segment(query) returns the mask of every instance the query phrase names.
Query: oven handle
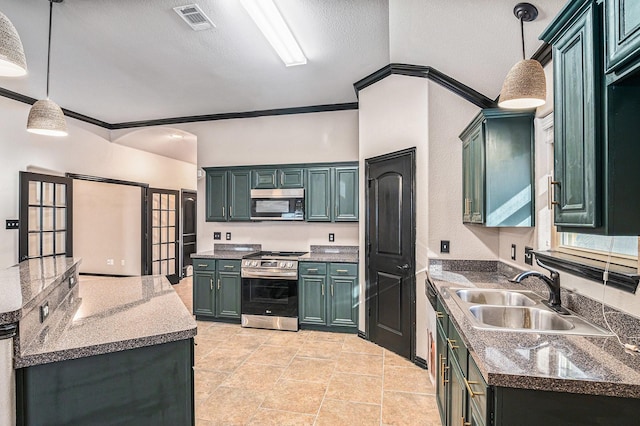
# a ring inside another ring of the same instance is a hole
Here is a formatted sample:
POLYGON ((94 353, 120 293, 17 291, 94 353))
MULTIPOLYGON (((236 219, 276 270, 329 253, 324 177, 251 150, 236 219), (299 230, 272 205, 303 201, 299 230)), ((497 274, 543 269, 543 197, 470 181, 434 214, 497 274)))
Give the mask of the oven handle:
POLYGON ((258 273, 246 271, 241 271, 241 278, 266 278, 264 279, 276 278, 288 280, 297 280, 297 272, 293 275, 267 274, 263 272, 258 272, 258 273))

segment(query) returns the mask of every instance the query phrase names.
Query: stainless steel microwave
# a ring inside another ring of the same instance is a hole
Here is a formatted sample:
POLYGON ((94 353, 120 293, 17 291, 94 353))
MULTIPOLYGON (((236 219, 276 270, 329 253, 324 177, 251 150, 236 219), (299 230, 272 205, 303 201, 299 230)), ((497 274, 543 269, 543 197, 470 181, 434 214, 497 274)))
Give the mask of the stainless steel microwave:
POLYGON ((294 189, 251 189, 251 220, 304 220, 304 189, 298 188, 294 189))

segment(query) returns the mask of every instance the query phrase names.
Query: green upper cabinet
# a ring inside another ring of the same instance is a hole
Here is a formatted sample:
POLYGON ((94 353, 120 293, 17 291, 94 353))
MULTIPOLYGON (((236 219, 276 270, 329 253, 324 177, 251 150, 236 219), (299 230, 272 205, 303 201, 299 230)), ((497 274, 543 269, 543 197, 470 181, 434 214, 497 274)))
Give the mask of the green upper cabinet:
POLYGON ((249 170, 241 169, 236 170, 210 169, 206 171, 206 221, 214 221, 218 222, 233 221, 246 221, 250 220, 250 179, 251 175, 249 170))
MULTIPOLYGON (((638 159, 640 155, 640 146, 637 142, 640 129, 638 118, 640 114, 640 70, 622 75, 606 74, 605 61, 611 68, 612 45, 618 46, 621 53, 624 46, 638 45, 631 29, 638 21, 638 2, 620 1, 607 2, 606 16, 608 29, 606 41, 603 33, 605 15, 602 3, 596 0, 575 0, 568 3, 540 37, 553 45, 554 87, 554 209, 554 221, 560 231, 617 235, 640 235, 640 223, 635 214, 640 208, 640 182, 637 178, 638 159), (611 22, 621 28, 620 20, 627 33, 611 32, 611 22), (622 41, 615 41, 610 37, 617 37, 622 41), (605 53, 605 41, 609 47, 605 53)), ((619 63, 627 70, 637 66, 640 59, 627 60, 626 53, 619 63)))
POLYGON ((249 170, 229 170, 229 177, 228 200, 229 208, 228 219, 231 221, 245 221, 250 220, 251 213, 250 198, 250 182, 251 174, 249 170))
POLYGON ((357 221, 359 213, 359 201, 358 190, 359 186, 358 175, 358 167, 335 167, 335 174, 334 209, 334 221, 357 221))
POLYGON ((481 224, 491 227, 530 227, 534 225, 534 199, 533 163, 534 159, 533 128, 533 111, 517 112, 499 109, 484 109, 461 134, 460 138, 463 142, 463 222, 481 224))
POLYGON ((623 68, 634 59, 637 59, 640 54, 640 1, 636 0, 605 0, 605 8, 606 18, 605 22, 607 39, 606 48, 607 72, 615 71, 623 68))
POLYGON ((303 168, 283 168, 281 169, 272 168, 268 169, 256 169, 251 171, 252 177, 252 189, 273 189, 280 188, 284 189, 291 188, 304 188, 304 172, 303 168))
POLYGON ((218 170, 206 170, 206 221, 227 221, 227 172, 218 170))
POLYGON ((331 203, 331 167, 321 167, 319 168, 309 168, 307 171, 307 188, 305 196, 306 200, 306 211, 305 213, 307 221, 331 221, 331 215, 330 211, 331 203))
POLYGON ((307 173, 306 214, 306 221, 333 221, 337 222, 358 221, 359 196, 358 166, 346 166, 344 167, 326 167, 308 168, 307 173))

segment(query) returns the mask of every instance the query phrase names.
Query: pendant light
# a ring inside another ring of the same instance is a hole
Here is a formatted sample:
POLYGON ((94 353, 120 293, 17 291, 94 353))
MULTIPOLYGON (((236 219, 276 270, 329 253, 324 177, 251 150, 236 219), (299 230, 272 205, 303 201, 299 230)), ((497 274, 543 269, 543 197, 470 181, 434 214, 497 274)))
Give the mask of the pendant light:
POLYGON ((53 2, 59 3, 63 0, 50 0, 49 26, 47 66, 46 95, 46 99, 35 102, 30 110, 27 122, 27 131, 32 133, 50 136, 67 136, 68 132, 66 123, 62 109, 54 102, 49 99, 49 85, 50 63, 51 39, 52 17, 53 2))
POLYGON ((511 69, 505 78, 499 98, 498 106, 502 108, 515 109, 531 109, 545 104, 546 100, 546 78, 542 66, 537 60, 529 59, 525 59, 525 51, 523 23, 532 21, 536 19, 538 15, 538 11, 536 7, 529 3, 518 3, 514 9, 514 15, 520 20, 523 60, 515 64, 511 69))
POLYGON ((16 29, 7 16, 0 12, 0 76, 9 77, 17 77, 26 75, 27 69, 26 60, 22 43, 16 29))

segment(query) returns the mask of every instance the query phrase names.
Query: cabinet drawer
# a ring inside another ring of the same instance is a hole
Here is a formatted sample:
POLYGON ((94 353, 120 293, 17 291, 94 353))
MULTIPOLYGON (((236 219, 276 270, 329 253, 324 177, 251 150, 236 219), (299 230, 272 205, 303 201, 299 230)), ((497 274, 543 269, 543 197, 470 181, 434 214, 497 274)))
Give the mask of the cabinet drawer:
POLYGON ((463 340, 462 340, 458 331, 454 325, 452 321, 449 321, 448 336, 447 342, 449 350, 452 355, 457 361, 462 371, 465 376, 467 375, 467 350, 463 340))
POLYGON ((195 271, 214 271, 215 269, 215 259, 208 259, 194 258, 192 261, 193 267, 195 271))
POLYGON ((218 260, 218 272, 240 272, 241 265, 241 261, 239 260, 218 260))
POLYGON ((326 275, 327 267, 327 263, 321 263, 299 262, 299 275, 326 275))
POLYGON ((469 399, 474 406, 475 410, 479 413, 482 420, 486 422, 487 416, 487 385, 472 357, 468 356, 468 364, 467 383, 469 399))
POLYGON ((330 263, 330 276, 356 276, 358 269, 358 264, 340 263, 330 263))

